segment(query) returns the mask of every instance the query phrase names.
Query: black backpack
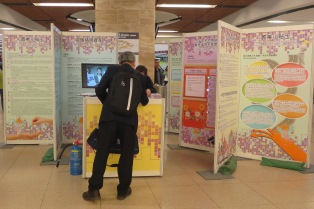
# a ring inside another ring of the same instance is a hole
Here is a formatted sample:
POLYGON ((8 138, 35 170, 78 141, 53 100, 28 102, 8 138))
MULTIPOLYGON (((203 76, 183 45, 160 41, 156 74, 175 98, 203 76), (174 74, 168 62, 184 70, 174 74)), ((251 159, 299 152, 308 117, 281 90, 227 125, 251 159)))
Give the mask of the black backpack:
POLYGON ((109 106, 110 110, 115 114, 123 116, 134 116, 137 112, 137 108, 141 100, 142 88, 141 82, 139 77, 135 73, 129 69, 126 71, 120 69, 114 76, 110 86, 108 94, 109 106))

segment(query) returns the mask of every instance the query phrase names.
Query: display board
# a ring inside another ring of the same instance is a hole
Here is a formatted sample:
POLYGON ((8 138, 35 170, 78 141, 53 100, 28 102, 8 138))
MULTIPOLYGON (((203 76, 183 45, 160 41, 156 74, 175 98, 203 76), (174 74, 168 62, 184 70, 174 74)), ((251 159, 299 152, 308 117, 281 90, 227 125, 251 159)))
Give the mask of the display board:
POLYGON ((305 162, 309 162, 309 155, 311 143, 312 108, 313 98, 312 87, 313 37, 313 25, 300 26, 254 29, 256 30, 242 30, 241 47, 241 78, 240 82, 241 88, 239 113, 240 111, 239 133, 237 146, 238 156, 248 157, 260 160, 261 156, 279 159, 305 162))
POLYGON ((215 129, 214 120, 215 122, 216 87, 216 75, 217 53, 217 33, 213 32, 205 32, 203 33, 184 34, 183 43, 183 62, 181 98, 181 118, 180 141, 180 146, 188 147, 208 151, 214 146, 207 140, 214 135, 215 129))
POLYGON ((118 54, 126 51, 130 51, 134 53, 135 55, 136 60, 135 65, 137 66, 139 63, 139 33, 137 32, 119 32, 118 35, 118 54))
POLYGON ((214 173, 216 173, 221 165, 233 154, 242 157, 259 160, 263 157, 282 160, 303 162, 310 167, 310 146, 312 118, 313 94, 312 74, 313 66, 313 25, 306 25, 252 29, 240 29, 223 22, 219 21, 218 28, 219 45, 217 83, 216 131, 214 173))
POLYGON ((238 130, 239 112, 239 100, 240 88, 239 84, 240 76, 240 44, 241 32, 238 28, 231 26, 227 27, 223 22, 219 22, 218 33, 219 40, 218 60, 217 82, 216 91, 217 96, 216 100, 215 143, 214 172, 216 173, 221 166, 228 160, 231 155, 235 153, 236 149, 236 142, 238 130))
POLYGON ((54 60, 53 66, 55 74, 54 79, 55 86, 53 87, 55 88, 54 95, 55 100, 54 109, 55 110, 54 117, 55 124, 56 130, 54 133, 55 135, 54 137, 56 140, 54 144, 54 159, 57 159, 57 154, 58 154, 62 144, 62 111, 61 106, 62 108, 61 102, 62 104, 61 97, 62 92, 61 85, 61 31, 56 27, 52 24, 51 25, 51 31, 53 35, 52 43, 54 51, 54 56, 53 54, 54 60))
POLYGON ((81 93, 94 93, 96 89, 90 88, 82 88, 81 65, 83 63, 92 63, 117 64, 117 40, 116 33, 85 33, 63 32, 62 36, 61 52, 62 62, 62 86, 62 92, 63 90, 62 99, 62 123, 63 121, 62 130, 62 137, 64 142, 68 141, 72 141, 83 138, 83 103, 81 93))
POLYGON ((168 70, 169 81, 168 86, 168 101, 169 106, 168 111, 168 132, 175 133, 179 133, 179 129, 181 117, 180 116, 181 98, 182 64, 182 54, 183 46, 182 39, 175 40, 170 40, 168 51, 168 61, 169 65, 168 70))
MULTIPOLYGON (((139 122, 137 135, 139 144, 139 154, 134 155, 133 176, 163 176, 163 161, 164 139, 164 126, 162 121, 164 121, 164 105, 163 99, 154 99, 150 98, 149 103, 144 107, 140 105, 138 109, 139 122)), ((98 127, 98 122, 102 107, 101 103, 97 97, 84 97, 84 129, 83 152, 83 177, 88 178, 91 176, 95 153, 93 149, 86 143, 86 139, 94 128, 98 127)), ((106 167, 105 177, 117 177, 117 167, 106 167)), ((118 163, 119 157, 121 155, 115 154, 110 154, 107 163, 109 165, 118 163)))
POLYGON ((56 126, 54 122, 54 118, 56 105, 55 96, 55 84, 54 53, 53 36, 53 32, 15 31, 8 31, 4 33, 4 70, 4 88, 5 108, 6 112, 5 117, 5 140, 7 144, 54 144, 56 135, 56 126))

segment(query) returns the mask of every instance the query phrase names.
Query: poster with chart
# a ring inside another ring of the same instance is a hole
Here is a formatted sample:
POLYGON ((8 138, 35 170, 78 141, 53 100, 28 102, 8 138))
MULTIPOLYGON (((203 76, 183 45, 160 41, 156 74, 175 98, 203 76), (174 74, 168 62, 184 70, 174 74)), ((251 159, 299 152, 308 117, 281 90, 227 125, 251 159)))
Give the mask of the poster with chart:
POLYGON ((209 138, 214 136, 215 128, 209 121, 214 120, 215 122, 215 100, 216 96, 213 92, 213 86, 216 86, 217 48, 217 32, 206 32, 204 33, 198 33, 184 34, 183 43, 183 60, 181 98, 181 118, 180 141, 180 146, 209 151, 215 145, 210 142, 209 138))
POLYGON ((239 104, 239 100, 240 60, 240 46, 241 30, 234 27, 223 22, 219 21, 218 24, 218 43, 219 49, 218 57, 217 80, 216 92, 217 96, 216 105, 215 138, 215 142, 214 173, 217 173, 218 169, 223 165, 236 150, 236 139, 238 128, 238 124, 239 116, 238 112, 239 104))
POLYGON ((311 80, 312 76, 313 44, 313 25, 300 25, 274 28, 248 29, 242 30, 241 45, 241 55, 240 106, 239 111, 240 117, 237 150, 239 156, 257 159, 264 157, 286 160, 305 162, 309 164, 309 154, 311 134, 312 114, 312 104, 313 100, 311 80))
POLYGON ((174 133, 179 133, 180 119, 181 96, 181 92, 182 70, 182 45, 183 47, 182 39, 177 39, 179 40, 171 40, 169 44, 168 51, 168 61, 169 65, 168 70, 169 82, 168 86, 169 90, 169 94, 168 98, 169 102, 168 117, 168 131, 174 133))
POLYGON ((4 51, 4 64, 5 74, 4 78, 5 112, 5 139, 7 144, 54 144, 55 130, 53 125, 55 100, 54 95, 54 75, 52 36, 52 32, 31 32, 12 31, 5 32, 3 45, 4 51))
POLYGON ((118 54, 126 51, 130 51, 134 53, 136 58, 136 66, 138 65, 139 61, 139 33, 135 32, 119 32, 118 35, 118 54))
POLYGON ((65 114, 62 114, 62 135, 63 141, 82 139, 83 123, 83 100, 82 93, 95 93, 95 88, 82 88, 82 71, 81 67, 82 63, 111 64, 117 64, 117 40, 116 33, 84 33, 64 32, 62 35, 61 49, 62 67, 62 110, 65 114))

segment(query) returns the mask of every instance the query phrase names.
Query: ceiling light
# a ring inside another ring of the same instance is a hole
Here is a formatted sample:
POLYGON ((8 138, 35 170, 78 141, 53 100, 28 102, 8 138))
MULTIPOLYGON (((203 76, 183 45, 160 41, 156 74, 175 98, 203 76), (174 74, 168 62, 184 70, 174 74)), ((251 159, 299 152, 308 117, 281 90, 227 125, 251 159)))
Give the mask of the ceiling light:
POLYGON ((266 22, 270 23, 287 23, 290 21, 276 20, 273 20, 269 21, 266 22))
POLYGON ((174 38, 181 37, 183 36, 177 35, 158 35, 155 37, 160 38, 174 38))
POLYGON ((169 30, 158 30, 158 32, 165 33, 175 33, 179 31, 169 30))
POLYGON ((213 5, 199 4, 157 4, 156 7, 164 7, 179 8, 215 8, 216 6, 217 5, 213 5))
POLYGON ((74 29, 69 31, 76 32, 90 32, 90 30, 86 29, 74 29))
POLYGON ((0 28, 0 30, 15 30, 15 28, 0 28))
POLYGON ((36 6, 44 6, 59 7, 86 7, 95 6, 91 3, 32 3, 36 6))

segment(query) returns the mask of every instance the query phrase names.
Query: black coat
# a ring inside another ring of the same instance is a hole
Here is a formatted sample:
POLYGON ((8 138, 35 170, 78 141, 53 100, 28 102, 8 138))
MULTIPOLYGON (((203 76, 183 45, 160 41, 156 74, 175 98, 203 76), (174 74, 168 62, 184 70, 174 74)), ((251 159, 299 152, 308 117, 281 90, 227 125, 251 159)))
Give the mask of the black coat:
POLYGON ((146 78, 146 89, 150 89, 151 91, 151 93, 157 93, 157 90, 154 88, 153 83, 150 77, 147 75, 146 78))
POLYGON ((101 115, 99 121, 99 123, 106 121, 117 121, 121 122, 137 127, 138 123, 138 116, 137 114, 133 116, 123 116, 117 115, 111 112, 109 109, 107 97, 108 91, 111 85, 111 82, 115 74, 119 71, 132 71, 140 78, 142 85, 142 89, 141 104, 144 106, 148 104, 149 100, 146 93, 146 78, 139 72, 133 69, 130 65, 126 64, 121 64, 123 65, 114 65, 109 67, 99 83, 95 90, 97 96, 102 103, 103 105, 101 115))

